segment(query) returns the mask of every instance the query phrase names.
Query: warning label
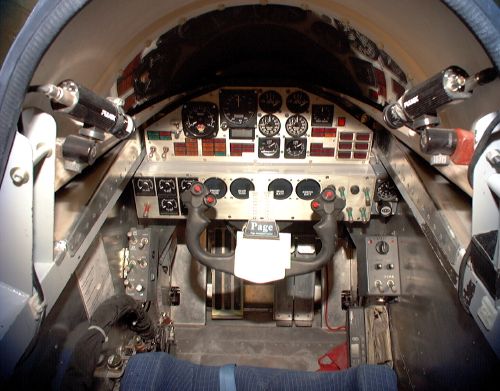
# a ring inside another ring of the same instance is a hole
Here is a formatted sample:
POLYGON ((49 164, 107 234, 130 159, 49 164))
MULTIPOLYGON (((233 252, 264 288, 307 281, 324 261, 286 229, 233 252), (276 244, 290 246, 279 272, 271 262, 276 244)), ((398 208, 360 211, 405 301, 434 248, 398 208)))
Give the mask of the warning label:
POLYGON ((100 237, 90 250, 89 248, 89 255, 86 261, 82 262, 76 270, 76 275, 80 292, 88 318, 90 318, 97 307, 105 300, 115 294, 107 258, 102 241, 100 237))

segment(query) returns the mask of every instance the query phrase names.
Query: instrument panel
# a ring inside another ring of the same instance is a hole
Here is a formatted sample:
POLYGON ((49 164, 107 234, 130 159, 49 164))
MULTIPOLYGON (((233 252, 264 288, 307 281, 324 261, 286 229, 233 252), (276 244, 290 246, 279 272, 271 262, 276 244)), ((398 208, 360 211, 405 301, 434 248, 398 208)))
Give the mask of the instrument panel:
POLYGON ((337 105, 323 98, 296 88, 271 87, 261 88, 246 88, 238 87, 215 90, 190 101, 170 113, 146 129, 146 143, 149 161, 162 162, 175 160, 190 161, 219 161, 223 162, 260 161, 266 164, 282 163, 297 164, 307 162, 328 163, 366 163, 370 156, 372 141, 372 131, 354 118, 337 105))
POLYGON ((255 219, 288 220, 314 220, 320 218, 311 211, 310 202, 327 186, 335 186, 337 196, 346 199, 343 219, 347 222, 367 222, 370 218, 375 188, 376 176, 369 162, 373 137, 372 131, 333 102, 297 88, 275 87, 257 88, 229 87, 219 89, 198 97, 184 104, 145 129, 145 141, 148 154, 136 173, 133 181, 138 218, 183 219, 188 214, 179 196, 196 181, 202 181, 217 199, 217 206, 210 211, 212 219, 237 220, 255 219))
POLYGON ((186 218, 187 212, 179 196, 195 182, 199 181, 204 183, 217 200, 211 219, 236 220, 246 220, 251 218, 269 220, 315 220, 320 218, 311 211, 310 202, 320 194, 321 190, 329 186, 335 186, 336 196, 346 200, 343 218, 345 222, 367 222, 370 218, 371 209, 375 188, 376 178, 370 165, 343 165, 334 169, 327 166, 317 167, 302 171, 287 165, 274 166, 272 171, 265 167, 243 164, 233 164, 229 165, 218 163, 203 166, 192 162, 179 165, 172 162, 160 165, 147 162, 140 167, 133 180, 138 218, 181 219, 186 218))

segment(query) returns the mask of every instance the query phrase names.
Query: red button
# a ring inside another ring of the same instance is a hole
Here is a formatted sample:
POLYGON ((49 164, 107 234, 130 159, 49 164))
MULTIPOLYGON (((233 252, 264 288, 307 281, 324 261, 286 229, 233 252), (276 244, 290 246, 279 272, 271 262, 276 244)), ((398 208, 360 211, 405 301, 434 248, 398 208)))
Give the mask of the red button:
POLYGON ((320 203, 317 201, 312 201, 311 205, 313 209, 318 209, 320 207, 320 203))
POLYGON ((201 193, 202 189, 201 185, 197 184, 196 183, 193 187, 193 191, 196 193, 201 193))
POLYGON ((215 197, 210 195, 209 194, 206 198, 206 202, 209 204, 213 204, 215 201, 215 197))
POLYGON ((332 190, 326 190, 324 191, 323 192, 323 197, 324 199, 329 201, 333 199, 335 194, 334 193, 332 190))

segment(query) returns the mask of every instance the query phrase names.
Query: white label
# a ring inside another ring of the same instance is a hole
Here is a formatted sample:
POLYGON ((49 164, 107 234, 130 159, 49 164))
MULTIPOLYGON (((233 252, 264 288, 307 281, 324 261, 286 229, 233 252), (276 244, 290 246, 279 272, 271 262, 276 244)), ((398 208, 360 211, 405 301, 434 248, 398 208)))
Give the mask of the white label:
POLYGON ((81 296, 88 318, 90 318, 97 307, 105 300, 115 294, 112 282, 111 275, 105 250, 101 238, 97 242, 93 247, 86 261, 79 265, 76 271, 76 275, 81 296))
POLYGON ((419 98, 418 95, 414 97, 407 101, 403 103, 404 108, 406 108, 414 104, 419 102, 419 98))
POLYGON ((116 116, 113 114, 104 109, 102 109, 101 114, 103 116, 106 118, 111 120, 114 121, 116 120, 116 116))

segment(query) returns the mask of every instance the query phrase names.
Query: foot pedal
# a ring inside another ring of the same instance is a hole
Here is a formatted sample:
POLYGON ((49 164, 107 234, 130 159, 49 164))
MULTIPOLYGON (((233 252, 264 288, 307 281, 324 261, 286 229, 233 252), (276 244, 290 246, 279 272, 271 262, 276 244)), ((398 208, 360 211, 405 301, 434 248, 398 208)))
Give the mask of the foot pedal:
MULTIPOLYGON (((211 313, 212 319, 243 319, 244 295, 242 279, 238 278, 231 274, 213 270, 211 271, 212 283, 212 308, 211 313)), ((223 254, 234 250, 235 246, 235 239, 227 228, 222 227, 220 228, 215 228, 209 232, 208 239, 208 251, 214 254, 223 254)))
POLYGON ((275 282, 274 301, 274 319, 276 322, 276 326, 281 327, 291 327, 293 323, 293 299, 294 281, 294 277, 289 277, 275 282))
POLYGON ((315 272, 302 275, 286 278, 275 283, 274 314, 274 319, 278 327, 291 327, 295 322, 295 326, 302 327, 311 327, 314 319, 314 302, 315 272))
POLYGON ((293 317, 296 326, 301 327, 312 327, 314 316, 314 298, 315 282, 316 276, 315 271, 307 274, 295 276, 294 297, 294 313, 293 317))

